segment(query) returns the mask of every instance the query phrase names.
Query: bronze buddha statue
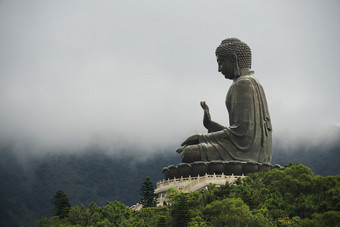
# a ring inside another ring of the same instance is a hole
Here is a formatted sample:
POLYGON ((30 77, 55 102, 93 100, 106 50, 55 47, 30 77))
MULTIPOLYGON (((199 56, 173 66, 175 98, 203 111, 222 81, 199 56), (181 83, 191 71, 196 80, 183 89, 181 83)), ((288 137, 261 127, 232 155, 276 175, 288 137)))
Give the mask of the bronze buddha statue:
POLYGON ((222 73, 226 79, 234 80, 227 94, 225 103, 229 114, 229 127, 223 126, 211 120, 211 118, 208 105, 204 101, 200 103, 204 111, 204 115, 203 124, 208 131, 206 134, 196 134, 191 136, 185 140, 177 151, 181 156, 183 163, 190 163, 200 161, 210 162, 216 160, 228 161, 235 160, 248 162, 253 161, 261 163, 270 163, 272 156, 272 127, 266 99, 264 91, 259 81, 255 78, 254 73, 251 69, 251 51, 248 45, 236 38, 229 38, 222 41, 215 51, 218 65, 218 71, 222 73))

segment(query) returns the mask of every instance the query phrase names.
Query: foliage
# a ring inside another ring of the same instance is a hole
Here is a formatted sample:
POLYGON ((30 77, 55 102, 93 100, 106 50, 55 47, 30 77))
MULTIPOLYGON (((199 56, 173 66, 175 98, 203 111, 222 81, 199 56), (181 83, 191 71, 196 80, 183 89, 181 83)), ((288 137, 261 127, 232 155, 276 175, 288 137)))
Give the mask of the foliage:
POLYGON ((149 176, 145 178, 145 180, 141 186, 140 191, 140 195, 144 197, 141 199, 141 203, 143 206, 144 207, 152 207, 156 206, 156 201, 154 193, 154 187, 150 177, 149 176))
MULTIPOLYGON (((36 157, 32 156, 22 157, 16 154, 13 146, 0 144, 0 183, 0 226, 33 226, 36 218, 53 215, 53 206, 48 202, 58 189, 62 188, 67 194, 72 205, 68 218, 58 220, 63 223, 67 221, 71 225, 84 225, 75 223, 103 223, 108 222, 101 218, 101 212, 97 210, 94 212, 80 205, 95 201, 99 208, 106 206, 108 201, 118 200, 125 204, 131 205, 139 200, 139 187, 147 175, 155 179, 161 179, 162 175, 159 170, 165 166, 179 162, 178 156, 165 157, 161 155, 157 155, 146 162, 140 161, 131 156, 111 156, 96 148, 83 153, 57 153, 36 157)), ((222 200, 228 198, 240 198, 249 208, 254 218, 259 222, 266 220, 273 225, 279 225, 279 220, 286 220, 289 225, 296 223, 303 226, 320 226, 323 220, 331 220, 331 218, 321 218, 330 212, 340 211, 340 197, 339 176, 315 176, 305 166, 291 165, 281 170, 274 170, 267 173, 258 173, 250 176, 238 185, 226 185, 219 188, 210 187, 208 191, 191 193, 187 195, 188 208, 190 216, 189 226, 202 226, 209 225, 207 217, 202 214, 205 207, 216 200, 222 200)), ((339 173, 339 147, 332 146, 332 151, 322 148, 314 150, 303 149, 298 153, 284 154, 277 151, 273 157, 274 163, 284 164, 288 160, 305 162, 316 173, 326 175, 339 173)), ((159 211, 157 225, 175 226, 174 219, 170 214, 170 209, 173 204, 168 201, 167 211, 159 211)), ((130 221, 139 212, 132 212, 130 216, 126 221, 130 221)), ((338 217, 333 214, 334 219, 338 217)))
POLYGON ((180 162, 180 157, 176 154, 172 155, 168 155, 163 152, 148 158, 138 159, 136 152, 128 151, 120 152, 124 155, 118 156, 112 155, 105 151, 95 148, 77 152, 52 152, 45 151, 44 155, 37 152, 39 155, 30 155, 24 156, 16 152, 15 147, 5 146, 0 143, 0 185, 0 226, 33 226, 37 218, 53 215, 54 210, 50 200, 54 195, 57 190, 62 189, 66 192, 72 205, 79 206, 82 204, 88 204, 93 201, 97 204, 101 206, 105 205, 108 201, 118 200, 127 205, 133 205, 140 199, 139 194, 139 188, 145 177, 149 175, 153 179, 161 179, 163 176, 160 170, 167 165, 180 162))
POLYGON ((239 198, 227 198, 223 200, 217 200, 207 205, 204 210, 204 214, 207 220, 214 226, 245 226, 249 225, 251 213, 248 206, 244 204, 244 202, 239 198))
POLYGON ((153 207, 143 208, 142 210, 133 212, 131 216, 124 224, 124 226, 146 226, 144 227, 153 226, 158 226, 156 227, 164 226, 168 226, 169 224, 169 220, 165 217, 169 217, 169 212, 166 206, 162 207, 153 207))
MULTIPOLYGON (((161 179, 163 176, 160 170, 165 166, 181 162, 178 154, 170 152, 161 152, 151 157, 136 157, 139 153, 127 150, 114 152, 124 155, 111 155, 96 146, 80 152, 57 152, 49 153, 45 150, 44 155, 24 155, 17 152, 13 144, 0 144, 0 184, 0 226, 33 226, 36 219, 45 216, 53 216, 53 205, 49 203, 51 198, 57 190, 62 188, 67 194, 72 205, 77 206, 88 204, 92 201, 101 206, 106 205, 107 201, 117 200, 128 205, 133 205, 140 199, 139 194, 140 186, 144 180, 145 176, 149 176, 153 179, 161 179)), ((273 163, 284 164, 290 161, 305 163, 316 173, 324 176, 339 174, 340 147, 339 143, 326 146, 321 146, 316 148, 304 147, 289 148, 290 152, 286 153, 276 145, 276 151, 273 155, 273 163)), ((329 201, 334 201, 340 188, 333 188, 333 190, 327 190, 327 198, 321 195, 319 201, 320 212, 328 209, 329 201)), ((272 192, 271 196, 266 197, 273 200, 265 205, 275 206, 275 198, 281 199, 282 197, 272 192)), ((282 209, 266 211, 279 217, 284 216, 282 209)), ((309 212, 313 212, 313 203, 302 203, 300 209, 311 207, 309 212)), ((319 180, 327 184, 328 180, 321 176, 319 180)), ((215 193, 231 193, 231 191, 215 191, 215 193)), ((211 201, 214 195, 210 193, 208 200, 211 201)), ((312 214, 305 214, 311 218, 312 214)), ((249 205, 251 210, 255 208, 249 205)), ((333 206, 338 203, 332 202, 333 206)), ((262 211, 268 208, 263 207, 262 211)), ((223 198, 230 195, 224 195, 223 198)), ((333 207, 332 209, 340 210, 333 207)))
POLYGON ((216 226, 249 226, 256 227, 287 226, 291 227, 300 226, 339 226, 340 220, 340 175, 327 177, 315 176, 310 169, 300 164, 288 164, 285 168, 251 174, 236 184, 228 184, 218 187, 211 185, 205 190, 188 193, 183 193, 170 187, 166 193, 168 200, 166 206, 144 208, 139 211, 131 211, 130 208, 117 201, 109 203, 105 206, 98 206, 94 203, 90 203, 88 207, 80 206, 72 207, 68 217, 61 219, 59 217, 43 218, 38 222, 38 226, 112 226, 193 226, 197 227, 216 226))
POLYGON ((83 206, 77 207, 79 206, 73 207, 70 211, 69 216, 62 219, 56 216, 49 218, 44 217, 38 221, 37 225, 42 227, 45 226, 57 226, 61 224, 65 225, 96 226, 120 226, 130 218, 132 212, 130 208, 121 203, 117 201, 108 203, 106 206, 102 207, 98 206, 94 203, 90 203, 88 209, 83 206))
POLYGON ((71 205, 68 199, 67 195, 64 191, 60 190, 59 189, 53 197, 52 196, 51 202, 54 206, 54 215, 57 216, 58 216, 62 219, 68 216, 71 206, 71 205))
POLYGON ((171 203, 172 204, 170 209, 171 211, 171 215, 173 218, 176 225, 177 226, 183 226, 183 227, 187 226, 190 220, 189 205, 187 194, 181 193, 175 197, 171 203))

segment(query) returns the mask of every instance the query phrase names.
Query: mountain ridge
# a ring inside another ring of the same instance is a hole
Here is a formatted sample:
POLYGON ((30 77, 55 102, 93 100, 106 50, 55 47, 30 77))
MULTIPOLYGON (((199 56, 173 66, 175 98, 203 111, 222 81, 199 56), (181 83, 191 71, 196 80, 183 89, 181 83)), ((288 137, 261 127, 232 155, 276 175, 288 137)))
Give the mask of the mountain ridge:
MULTIPOLYGON (((144 158, 139 154, 136 159, 133 155, 134 151, 124 152, 128 155, 111 155, 107 152, 96 149, 79 152, 68 153, 64 152, 56 153, 51 152, 43 156, 33 156, 29 158, 20 158, 16 152, 9 146, 2 146, 0 150, 1 157, 0 164, 1 173, 0 178, 1 185, 0 194, 1 226, 15 226, 27 224, 33 225, 35 220, 43 216, 50 216, 53 212, 50 200, 57 190, 63 189, 68 195, 72 205, 87 205, 93 201, 102 206, 109 201, 117 200, 127 205, 132 205, 140 200, 139 189, 146 176, 150 176, 154 183, 163 179, 162 168, 169 165, 178 165, 181 161, 179 155, 173 151, 164 151, 144 158)), ((323 144, 297 143, 287 146, 274 142, 272 163, 283 165, 290 163, 301 163, 311 168, 313 172, 324 176, 340 174, 338 167, 340 160, 340 140, 332 140, 332 143, 323 144)))

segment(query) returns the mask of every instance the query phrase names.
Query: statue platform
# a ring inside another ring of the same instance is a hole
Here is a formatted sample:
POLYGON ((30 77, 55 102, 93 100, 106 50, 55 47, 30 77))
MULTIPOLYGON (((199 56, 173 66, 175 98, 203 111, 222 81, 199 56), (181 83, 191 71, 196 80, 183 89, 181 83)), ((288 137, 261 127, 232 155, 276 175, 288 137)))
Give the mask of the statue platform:
POLYGON ((202 190, 205 190, 209 184, 213 184, 218 187, 227 183, 225 182, 233 183, 239 178, 245 178, 246 176, 225 175, 224 173, 220 174, 216 174, 208 175, 207 173, 203 176, 199 175, 195 177, 183 177, 164 180, 157 182, 157 187, 154 192, 157 197, 157 205, 163 205, 163 202, 166 201, 166 191, 171 187, 176 189, 182 192, 190 192, 202 190))
POLYGON ((234 183, 239 178, 245 178, 250 173, 261 171, 266 171, 277 168, 281 168, 281 166, 277 164, 273 165, 269 163, 248 162, 234 161, 217 161, 205 162, 199 161, 192 163, 182 163, 176 166, 173 165, 163 168, 163 173, 166 179, 157 182, 157 187, 154 193, 157 197, 157 206, 162 205, 165 200, 166 192, 171 187, 183 192, 192 192, 207 189, 208 184, 214 184, 218 187, 227 183, 234 183))
POLYGON ((167 167, 164 167, 162 171, 164 175, 165 179, 171 179, 184 177, 185 178, 190 176, 192 177, 203 176, 207 174, 210 175, 216 174, 233 175, 237 175, 239 176, 260 171, 267 171, 271 169, 277 168, 281 168, 281 166, 277 164, 273 165, 269 163, 259 163, 254 161, 250 161, 246 162, 233 160, 234 161, 221 161, 217 160, 215 161, 207 162, 199 161, 191 163, 181 163, 177 166, 171 165, 167 167))

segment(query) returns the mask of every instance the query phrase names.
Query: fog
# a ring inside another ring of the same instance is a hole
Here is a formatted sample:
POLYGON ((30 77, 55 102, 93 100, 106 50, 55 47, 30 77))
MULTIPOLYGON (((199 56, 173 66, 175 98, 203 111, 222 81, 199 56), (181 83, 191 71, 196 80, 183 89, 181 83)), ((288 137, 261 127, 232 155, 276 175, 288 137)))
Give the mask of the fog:
POLYGON ((339 85, 340 45, 340 1, 193 1, 92 1, 88 0, 56 1, 11 1, 1 0, 0 8, 0 142, 15 144, 19 147, 35 150, 81 150, 90 146, 98 146, 114 152, 126 147, 155 152, 167 148, 175 150, 184 139, 192 134, 206 132, 202 124, 203 112, 198 102, 205 100, 209 105, 213 120, 228 126, 228 116, 224 100, 231 82, 218 73, 214 51, 224 38, 237 37, 248 44, 252 50, 253 59, 252 68, 265 89, 273 126, 273 139, 291 141, 307 138, 322 140, 330 136, 324 128, 328 125, 340 125, 339 85))

